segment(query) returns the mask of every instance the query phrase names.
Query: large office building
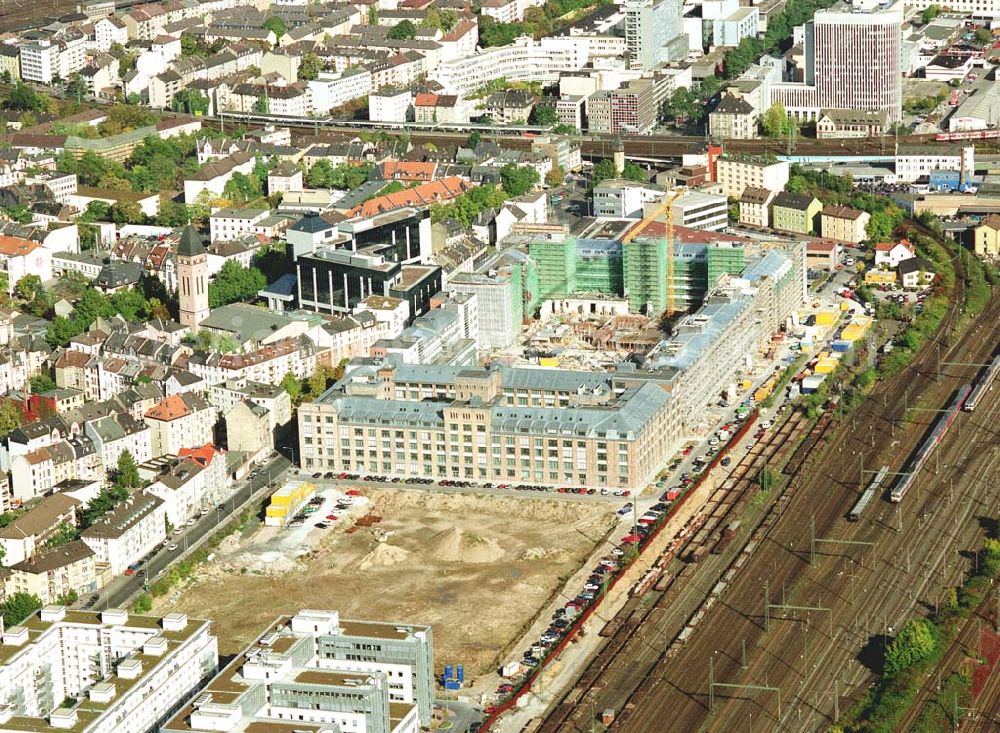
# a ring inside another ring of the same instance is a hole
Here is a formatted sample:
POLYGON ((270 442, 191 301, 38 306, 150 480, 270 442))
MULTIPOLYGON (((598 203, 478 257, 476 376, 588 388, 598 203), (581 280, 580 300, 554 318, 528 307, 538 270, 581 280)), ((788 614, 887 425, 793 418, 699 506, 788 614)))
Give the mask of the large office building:
POLYGON ((682 58, 687 49, 687 37, 682 35, 682 3, 678 0, 630 0, 624 4, 626 45, 630 67, 634 69, 653 69, 667 62, 682 58))
POLYGON ((235 658, 162 728, 163 733, 183 733, 221 731, 236 733, 302 733, 415 733, 431 722, 434 685, 433 641, 430 626, 343 620, 336 611, 303 610, 291 617, 283 617, 268 626, 259 638, 235 658))
POLYGON ((314 402, 301 406, 299 417, 302 470, 373 472, 395 476, 417 476, 636 489, 648 483, 681 439, 677 401, 653 379, 633 379, 627 375, 526 368, 464 368, 356 360, 348 364, 345 377, 314 402))
POLYGON ((209 622, 174 613, 160 618, 134 616, 117 608, 98 613, 70 611, 61 606, 48 606, 18 625, 4 629, 0 649, 0 730, 42 732, 68 730, 78 733, 153 733, 196 692, 201 683, 216 671, 218 660, 216 638, 209 633, 209 622))
POLYGON ((483 349, 505 348, 513 345, 520 335, 524 318, 524 307, 522 269, 516 266, 498 264, 490 266, 485 272, 455 274, 448 281, 447 288, 450 292, 476 295, 479 317, 479 346, 483 349))
POLYGON ((902 113, 902 79, 901 75, 903 0, 887 6, 869 0, 854 0, 853 4, 817 11, 805 28, 805 66, 803 83, 780 83, 770 85, 770 103, 781 102, 789 113, 801 119, 817 119, 821 109, 836 109, 882 111, 888 112, 890 121, 900 121, 902 113))

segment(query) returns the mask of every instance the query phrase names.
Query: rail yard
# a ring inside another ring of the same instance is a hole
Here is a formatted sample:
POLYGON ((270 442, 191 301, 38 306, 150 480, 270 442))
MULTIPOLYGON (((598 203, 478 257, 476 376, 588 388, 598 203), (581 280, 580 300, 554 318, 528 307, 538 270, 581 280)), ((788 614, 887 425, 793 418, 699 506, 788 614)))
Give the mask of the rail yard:
MULTIPOLYGON (((706 522, 676 557, 663 557, 663 579, 643 599, 630 603, 607 627, 608 642, 541 726, 540 731, 589 731, 601 711, 614 710, 613 731, 745 729, 757 722, 760 730, 824 730, 867 689, 880 645, 906 618, 934 606, 964 575, 985 534, 983 515, 996 509, 999 489, 990 479, 998 468, 996 424, 1000 407, 995 391, 982 391, 974 412, 958 410, 970 384, 976 386, 991 370, 981 367, 995 359, 1000 299, 994 297, 976 324, 950 344, 948 334, 962 316, 961 282, 940 334, 942 373, 935 374, 934 343, 908 368, 880 386, 852 415, 837 423, 829 412, 797 448, 804 420, 795 414, 720 490, 732 491, 729 506, 744 506, 763 461, 785 466, 786 479, 776 490, 779 495, 756 531, 741 533, 722 554, 703 554, 700 563, 685 563, 700 545, 711 549, 730 516, 708 506, 706 522), (904 473, 927 441, 935 443, 898 505, 887 502, 889 489, 908 480, 904 473), (871 503, 850 523, 847 514, 880 472, 883 480, 871 503), (933 435, 943 414, 951 429, 933 435)), ((981 693, 984 703, 1000 694, 992 677, 981 693)), ((965 656, 960 648, 946 658, 956 664, 965 656)))

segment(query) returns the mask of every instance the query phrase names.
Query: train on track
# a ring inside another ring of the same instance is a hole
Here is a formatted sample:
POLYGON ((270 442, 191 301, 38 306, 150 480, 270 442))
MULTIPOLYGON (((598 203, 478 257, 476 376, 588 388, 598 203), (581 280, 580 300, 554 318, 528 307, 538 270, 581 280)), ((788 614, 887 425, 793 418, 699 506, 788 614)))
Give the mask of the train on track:
POLYGON ((979 402, 987 391, 991 388, 1000 370, 1000 355, 997 355, 982 374, 965 402, 963 406, 964 410, 970 412, 974 411, 979 402))
POLYGON ((1000 138, 1000 130, 978 130, 976 131, 954 132, 945 132, 935 134, 935 141, 981 140, 982 139, 991 139, 1000 138))
POLYGON ((892 503, 899 503, 916 479, 932 452, 937 447, 948 431, 972 390, 972 384, 966 384, 959 389, 949 406, 939 416, 931 432, 923 442, 910 462, 904 475, 893 489, 890 496, 892 503))
POLYGON ((861 496, 851 509, 848 515, 848 521, 858 521, 873 499, 878 493, 889 471, 889 466, 883 466, 878 472, 861 496))

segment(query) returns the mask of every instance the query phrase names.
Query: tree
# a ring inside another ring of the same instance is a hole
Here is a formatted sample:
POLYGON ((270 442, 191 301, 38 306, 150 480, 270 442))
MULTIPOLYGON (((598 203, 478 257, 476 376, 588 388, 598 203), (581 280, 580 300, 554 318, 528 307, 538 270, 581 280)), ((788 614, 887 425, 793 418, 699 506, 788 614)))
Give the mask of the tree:
POLYGON ((325 367, 319 366, 309 378, 307 381, 309 396, 314 399, 323 393, 327 387, 327 373, 325 367))
POLYGON ((133 612, 139 615, 147 613, 152 609, 152 598, 149 593, 144 592, 137 597, 133 608, 133 612))
POLYGON ((235 302, 255 300, 258 292, 268 284, 262 272, 254 267, 244 268, 234 261, 230 260, 223 264, 214 282, 209 284, 209 304, 212 309, 235 302))
POLYGON ((409 20, 404 20, 399 23, 391 27, 387 34, 387 38, 395 40, 412 40, 416 34, 416 26, 409 20))
POLYGON ((293 373, 288 372, 283 378, 279 385, 283 389, 287 392, 293 404, 297 404, 300 400, 302 395, 302 387, 298 378, 293 373))
POLYGON ((592 174, 592 186, 597 187, 603 180, 616 178, 619 174, 612 159, 602 159, 595 164, 592 174))
POLYGON ((933 4, 923 10, 920 17, 921 19, 921 23, 925 25, 929 23, 940 14, 940 6, 933 4))
POLYGON ((631 161, 625 161, 624 168, 621 172, 623 178, 640 182, 648 182, 649 177, 645 169, 631 161))
POLYGON ((546 127, 552 126, 559 123, 556 111, 553 107, 547 106, 537 106, 533 108, 532 116, 534 124, 546 127))
POLYGON ((323 62, 315 53, 305 53, 302 58, 298 73, 299 80, 315 80, 318 76, 319 72, 323 70, 324 66, 323 62))
POLYGON ((30 301, 34 300, 39 291, 42 289, 42 282, 39 276, 31 274, 23 276, 15 285, 15 294, 24 301, 30 301))
POLYGON ((209 107, 209 99, 197 89, 186 88, 180 90, 175 94, 171 103, 171 107, 174 111, 181 112, 186 112, 193 115, 204 115, 208 113, 209 107))
POLYGON ((5 627, 9 628, 18 625, 42 608, 41 599, 34 595, 22 592, 16 592, 7 598, 5 602, 0 605, 5 627))
POLYGON ((530 166, 518 166, 512 163, 508 163, 501 168, 500 173, 503 188, 509 196, 516 197, 529 192, 540 182, 540 177, 536 169, 530 166))
POLYGON ((467 140, 466 147, 467 147, 473 150, 480 144, 481 140, 481 133, 478 131, 473 131, 469 136, 467 140))
POLYGON ((696 94, 685 87, 676 88, 671 96, 664 104, 661 110, 661 115, 664 120, 673 121, 677 126, 681 126, 690 121, 698 121, 703 117, 704 110, 696 94))
POLYGON ((262 26, 263 29, 273 31, 277 39, 281 39, 287 32, 287 27, 283 20, 276 16, 272 16, 265 20, 262 26))
POLYGON ((24 416, 20 409, 15 402, 4 400, 0 404, 0 437, 4 437, 24 422, 24 416))
POLYGON ((47 330, 45 338, 48 344, 53 348, 62 348, 66 346, 72 338, 83 332, 83 329, 78 326, 76 322, 65 317, 56 315, 53 319, 47 330))
POLYGON ((18 111, 27 111, 34 112, 41 111, 44 106, 44 99, 32 89, 19 80, 11 89, 8 95, 6 102, 7 108, 18 111))
POLYGON ((71 75, 69 82, 66 84, 66 93, 68 97, 73 98, 79 101, 85 97, 89 96, 89 91, 87 85, 77 72, 71 75))
POLYGON ((30 377, 29 382, 32 393, 42 393, 50 391, 56 388, 56 384, 48 374, 40 373, 30 377))
POLYGON ((551 187, 556 187, 561 186, 565 179, 565 172, 558 164, 554 164, 550 171, 546 175, 545 183, 551 187))
POLYGON ((377 6, 373 4, 374 5, 369 6, 368 15, 368 24, 374 26, 379 25, 378 10, 377 6))
POLYGON ((114 482, 115 486, 128 489, 140 487, 141 481, 136 462, 130 451, 126 449, 120 455, 117 461, 116 466, 114 482))
POLYGON ((33 217, 31 212, 27 205, 19 204, 13 206, 5 207, 1 210, 10 220, 23 224, 31 223, 33 217))
POLYGON ((788 135, 795 126, 795 120, 791 116, 787 114, 786 110, 782 104, 776 102, 766 111, 762 118, 761 123, 764 132, 768 137, 775 138, 779 138, 788 135))
POLYGON ((119 200, 112 204, 109 210, 110 218, 117 224, 141 224, 145 221, 145 217, 139 204, 134 201, 119 200))
POLYGON ((937 644, 936 631, 932 623, 924 618, 916 618, 906 622, 896 637, 888 646, 885 654, 884 673, 888 678, 893 678, 914 665, 929 658, 934 652, 937 644))
POLYGON ((975 31, 974 37, 977 42, 984 45, 989 44, 993 42, 993 33, 987 28, 981 27, 975 31))
POLYGON ((156 225, 161 226, 174 227, 181 226, 187 223, 189 219, 189 213, 187 208, 184 204, 168 199, 161 200, 159 211, 155 219, 156 225))

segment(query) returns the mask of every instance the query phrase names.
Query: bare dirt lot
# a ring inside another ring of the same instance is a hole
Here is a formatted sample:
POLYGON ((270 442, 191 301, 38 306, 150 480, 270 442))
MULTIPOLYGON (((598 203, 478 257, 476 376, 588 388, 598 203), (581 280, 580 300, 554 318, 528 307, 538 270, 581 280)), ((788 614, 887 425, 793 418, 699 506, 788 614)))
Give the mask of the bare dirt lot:
MULTIPOLYGON (((293 530, 262 529, 247 539, 227 538, 216 554, 187 584, 158 602, 156 613, 177 610, 214 621, 222 655, 244 648, 274 616, 307 607, 337 609, 344 617, 432 624, 437 663, 463 663, 470 677, 492 670, 526 625, 589 555, 613 525, 613 508, 604 502, 541 501, 517 497, 478 496, 411 491, 371 492, 371 505, 364 510, 383 519, 374 525, 346 532, 353 519, 327 531, 312 551, 298 558, 279 534, 293 530), (386 532, 385 542, 378 542, 374 532, 386 532)), ((310 539, 323 531, 312 530, 310 539)))

